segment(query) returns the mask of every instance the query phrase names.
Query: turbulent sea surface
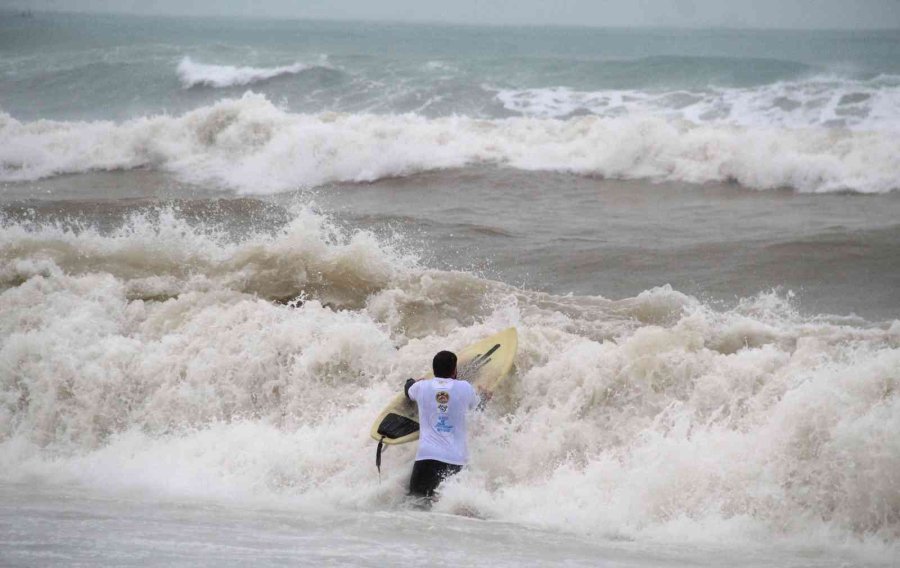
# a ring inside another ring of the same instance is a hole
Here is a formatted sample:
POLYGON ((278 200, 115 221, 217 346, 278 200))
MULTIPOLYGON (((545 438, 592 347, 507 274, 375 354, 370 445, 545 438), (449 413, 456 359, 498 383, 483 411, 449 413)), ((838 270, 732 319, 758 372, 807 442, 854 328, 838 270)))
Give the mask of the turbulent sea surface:
POLYGON ((900 556, 900 32, 520 28, 0 14, 0 565, 399 564, 430 558, 435 565, 779 565, 783 566, 896 565, 900 556), (388 449, 379 481, 368 431, 375 414, 408 377, 423 374, 436 350, 458 348, 513 324, 521 333, 515 375, 471 427, 472 464, 450 482, 431 513, 411 509, 404 496, 415 444, 388 449))

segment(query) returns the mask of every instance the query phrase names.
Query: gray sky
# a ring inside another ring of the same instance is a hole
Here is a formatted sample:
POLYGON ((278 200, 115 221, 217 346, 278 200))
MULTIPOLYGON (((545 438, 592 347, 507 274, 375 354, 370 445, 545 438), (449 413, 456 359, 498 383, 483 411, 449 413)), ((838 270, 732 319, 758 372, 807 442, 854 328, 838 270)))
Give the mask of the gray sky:
POLYGON ((900 0, 446 0, 441 2, 428 0, 0 0, 0 6, 19 9, 121 12, 148 14, 278 17, 404 21, 430 21, 481 24, 548 24, 600 26, 752 27, 807 28, 900 28, 900 0))

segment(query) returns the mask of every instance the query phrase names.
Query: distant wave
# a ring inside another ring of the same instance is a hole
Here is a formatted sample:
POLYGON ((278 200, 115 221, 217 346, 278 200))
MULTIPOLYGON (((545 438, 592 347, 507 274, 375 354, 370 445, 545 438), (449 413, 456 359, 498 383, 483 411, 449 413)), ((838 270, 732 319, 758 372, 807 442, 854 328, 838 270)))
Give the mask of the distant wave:
POLYGON ((781 81, 755 87, 739 88, 708 87, 703 89, 660 90, 656 91, 624 90, 579 91, 563 87, 553 87, 522 89, 495 89, 495 97, 505 109, 526 116, 545 118, 562 118, 588 114, 605 117, 652 115, 670 119, 677 118, 700 124, 719 124, 798 128, 818 127, 900 131, 900 76, 881 75, 872 79, 860 80, 834 76, 818 76, 792 81, 781 81))
POLYGON ((177 70, 182 85, 186 88, 198 86, 205 86, 217 88, 244 86, 274 78, 279 76, 297 74, 317 66, 303 63, 296 63, 292 65, 268 68, 246 67, 238 67, 226 65, 214 65, 195 62, 189 57, 184 57, 178 65, 177 70))
POLYGON ((213 184, 246 193, 267 193, 344 181, 370 181, 431 170, 485 164, 528 170, 560 171, 608 178, 664 180, 694 183, 731 182, 758 189, 791 187, 804 192, 851 191, 865 193, 880 193, 900 189, 900 141, 890 132, 853 132, 845 129, 754 127, 695 123, 658 117, 620 117, 576 116, 564 120, 526 117, 482 120, 462 116, 431 118, 408 114, 392 115, 324 113, 300 114, 281 110, 260 94, 246 93, 242 98, 225 100, 181 115, 145 117, 121 123, 36 121, 26 124, 0 112, 0 181, 33 180, 66 173, 151 167, 171 172, 188 182, 213 184))

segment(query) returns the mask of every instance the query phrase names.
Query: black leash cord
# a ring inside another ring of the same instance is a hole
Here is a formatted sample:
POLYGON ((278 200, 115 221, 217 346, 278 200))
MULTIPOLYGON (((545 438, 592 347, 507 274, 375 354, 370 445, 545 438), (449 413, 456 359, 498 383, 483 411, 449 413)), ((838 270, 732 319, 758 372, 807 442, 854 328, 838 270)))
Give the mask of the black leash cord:
POLYGON ((379 476, 379 484, 381 481, 381 459, 382 453, 384 446, 384 437, 383 435, 377 445, 376 456, 376 461, 375 461, 379 476))

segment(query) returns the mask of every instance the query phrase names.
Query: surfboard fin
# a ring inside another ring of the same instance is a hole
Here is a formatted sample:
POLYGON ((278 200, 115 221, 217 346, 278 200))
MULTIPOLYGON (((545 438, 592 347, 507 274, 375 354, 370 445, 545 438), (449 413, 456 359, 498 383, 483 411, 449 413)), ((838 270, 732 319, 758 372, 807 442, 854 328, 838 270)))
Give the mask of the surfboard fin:
POLYGON ((500 344, 496 344, 489 350, 486 353, 478 355, 464 367, 464 372, 466 375, 475 374, 485 365, 491 361, 491 355, 498 350, 501 346, 500 344))

